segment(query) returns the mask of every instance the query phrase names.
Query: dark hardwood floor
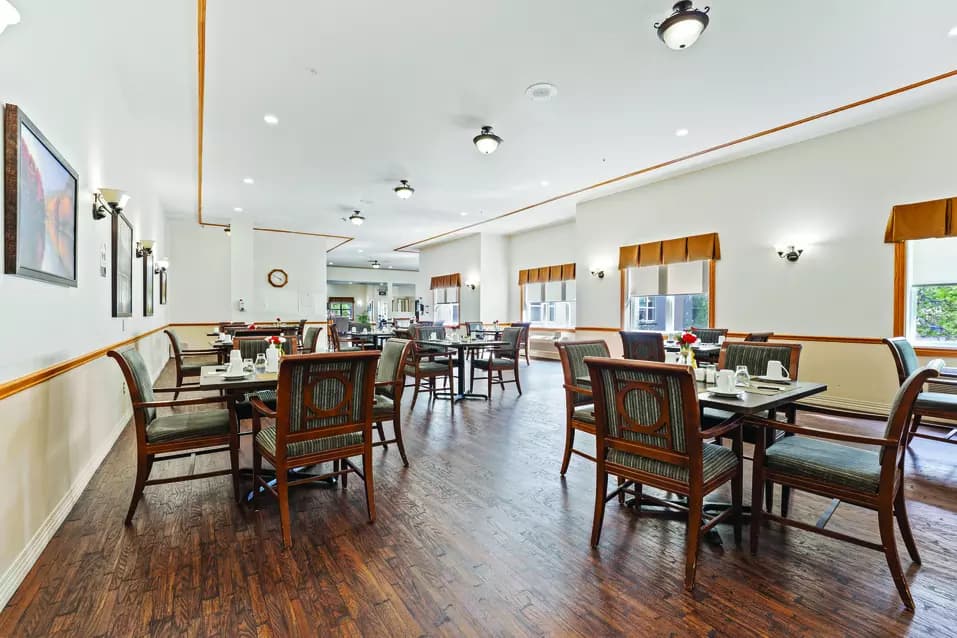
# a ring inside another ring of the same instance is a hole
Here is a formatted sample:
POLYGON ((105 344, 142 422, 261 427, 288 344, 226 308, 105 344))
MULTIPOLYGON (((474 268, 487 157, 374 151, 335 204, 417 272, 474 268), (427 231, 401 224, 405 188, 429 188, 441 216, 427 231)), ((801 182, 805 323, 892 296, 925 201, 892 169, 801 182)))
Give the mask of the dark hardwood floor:
MULTIPOLYGON (((759 557, 733 544, 730 526, 719 527, 724 546, 703 546, 694 595, 682 590, 685 522, 641 516, 610 503, 599 550, 588 547, 594 494, 594 465, 574 456, 566 481, 559 477, 564 425, 559 364, 535 360, 522 368, 524 396, 518 398, 512 385, 488 402, 459 403, 451 419, 448 401, 420 402, 406 418, 405 435, 411 467, 403 469, 395 447, 374 452, 378 522, 368 525, 361 482, 355 478, 346 489, 305 487, 293 491, 292 550, 283 552, 275 500, 264 497, 259 513, 233 504, 229 477, 148 487, 130 528, 121 524, 133 482, 135 441, 128 427, 69 516, 0 617, 0 635, 235 636, 652 636, 881 636, 904 635, 953 636, 957 631, 957 467, 954 447, 918 439, 907 461, 907 493, 913 530, 924 561, 919 567, 903 559, 918 610, 910 615, 901 604, 882 554, 773 524, 763 534, 759 557)), ((878 540, 876 514, 841 505, 829 525, 878 540)), ((828 504, 821 498, 797 493, 792 510, 812 523, 828 504)), ((844 422, 803 413, 801 422, 846 429, 877 430, 877 422, 844 422)), ((198 459, 196 469, 226 464, 225 454, 198 459)), ((159 385, 170 385, 170 370, 165 371, 159 385)))

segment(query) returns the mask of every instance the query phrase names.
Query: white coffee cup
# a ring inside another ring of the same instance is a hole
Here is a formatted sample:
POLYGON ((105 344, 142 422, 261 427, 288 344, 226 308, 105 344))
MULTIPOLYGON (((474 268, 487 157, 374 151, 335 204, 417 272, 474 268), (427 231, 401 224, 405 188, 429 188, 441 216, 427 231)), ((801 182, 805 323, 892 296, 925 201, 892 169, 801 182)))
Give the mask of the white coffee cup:
POLYGON ((704 368, 700 367, 695 369, 695 375, 696 381, 700 382, 704 382, 706 377, 706 372, 704 368))
POLYGON ((719 335, 717 338, 717 344, 720 345, 721 345, 725 342, 726 338, 724 335, 719 335))
POLYGON ((720 392, 730 393, 735 391, 735 372, 731 370, 721 370, 717 372, 716 379, 716 390, 720 392))
POLYGON ((770 379, 789 380, 789 375, 788 371, 779 360, 769 360, 767 364, 766 373, 766 377, 770 379))

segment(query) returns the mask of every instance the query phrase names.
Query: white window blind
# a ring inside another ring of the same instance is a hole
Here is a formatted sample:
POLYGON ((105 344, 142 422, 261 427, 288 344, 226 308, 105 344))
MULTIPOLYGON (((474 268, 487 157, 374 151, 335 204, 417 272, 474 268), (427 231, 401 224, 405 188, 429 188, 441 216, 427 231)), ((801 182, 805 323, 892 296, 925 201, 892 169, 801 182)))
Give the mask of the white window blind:
POLYGON ((908 250, 911 254, 910 281, 911 285, 926 285, 957 284, 957 238, 942 238, 938 239, 930 239, 908 242, 908 250))
POLYGON ((666 286, 665 295, 704 294, 707 290, 707 261, 694 261, 693 262, 673 263, 663 267, 666 271, 666 286))
POLYGON ((576 280, 568 280, 564 282, 565 290, 565 295, 564 297, 566 301, 572 301, 576 300, 576 280))
POLYGON ((662 280, 662 269, 657 266, 651 266, 647 267, 628 268, 629 296, 639 297, 640 296, 651 296, 664 294, 664 288, 662 280))
POLYGON ((526 285, 526 301, 531 302, 539 302, 543 301, 544 291, 544 285, 539 283, 526 285))
POLYGON ((555 281, 553 282, 546 282, 544 285, 545 301, 563 301, 563 282, 559 281, 555 281))

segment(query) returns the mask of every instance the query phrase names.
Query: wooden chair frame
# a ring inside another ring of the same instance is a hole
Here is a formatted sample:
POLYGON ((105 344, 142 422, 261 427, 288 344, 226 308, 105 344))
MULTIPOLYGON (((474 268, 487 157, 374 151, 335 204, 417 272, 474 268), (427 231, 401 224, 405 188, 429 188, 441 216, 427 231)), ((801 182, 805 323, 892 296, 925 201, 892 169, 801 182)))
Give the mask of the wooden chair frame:
MULTIPOLYGON (((419 332, 416 327, 412 327, 412 346, 409 350, 406 365, 412 367, 413 372, 410 376, 403 366, 404 375, 413 377, 412 387, 414 387, 413 397, 410 408, 415 406, 420 389, 426 389, 431 403, 440 396, 437 390, 436 379, 446 379, 450 399, 454 389, 454 352, 450 350, 436 350, 423 347, 419 340, 419 332), (421 362, 446 363, 446 369, 433 371, 425 370, 420 366, 421 362), (443 361, 435 361, 441 357, 443 361)), ((454 398, 451 403, 454 412, 454 398)))
MULTIPOLYGON (((234 408, 235 396, 213 397, 167 401, 144 401, 132 370, 120 351, 111 350, 106 354, 117 362, 124 376, 131 398, 137 447, 137 471, 133 491, 124 524, 130 525, 139 501, 146 486, 228 475, 232 476, 234 497, 238 504, 241 499, 239 477, 239 446, 238 425, 234 408), (147 439, 146 410, 150 408, 168 408, 209 404, 225 403, 230 413, 230 433, 223 435, 197 437, 151 444, 147 439), (230 458, 230 469, 183 475, 151 480, 149 478, 154 463, 198 455, 211 454, 228 451, 230 458)), ((154 393, 189 391, 193 388, 153 388, 154 393)))
POLYGON ((180 350, 178 340, 178 336, 171 330, 167 329, 163 332, 168 336, 173 352, 173 358, 176 371, 176 385, 179 390, 174 390, 174 400, 178 399, 179 391, 196 391, 195 386, 199 385, 199 381, 187 383, 183 380, 200 376, 200 372, 191 372, 184 369, 184 362, 187 357, 198 357, 221 356, 221 351, 214 349, 198 349, 180 350), (194 386, 185 388, 183 386, 194 386))
POLYGON ((396 443, 405 468, 409 466, 401 431, 401 402, 405 384, 405 366, 414 343, 410 340, 404 347, 401 353, 395 376, 391 381, 383 381, 374 383, 377 389, 391 387, 393 395, 393 413, 388 419, 375 418, 374 422, 379 435, 379 441, 372 443, 373 447, 382 447, 388 450, 388 443, 396 443), (383 423, 392 421, 394 431, 393 438, 389 439, 385 438, 383 423))
POLYGON ((879 446, 882 450, 879 488, 876 494, 815 479, 794 476, 767 468, 765 464, 767 446, 763 437, 757 437, 754 457, 752 486, 768 481, 877 511, 881 543, 875 543, 821 527, 811 525, 765 511, 761 490, 752 489, 752 503, 750 537, 751 553, 757 554, 760 528, 764 521, 769 520, 883 552, 900 596, 908 610, 914 611, 914 603, 900 564, 894 532, 895 518, 911 559, 919 565, 921 560, 910 528, 906 510, 903 485, 903 469, 904 455, 907 445, 905 439, 914 403, 924 383, 937 375, 936 369, 924 368, 913 374, 901 387, 902 396, 894 413, 889 417, 890 427, 887 436, 877 437, 842 433, 790 424, 772 423, 753 417, 744 417, 744 421, 759 427, 771 427, 791 434, 808 436, 834 442, 879 446))
MULTIPOLYGON (((798 379, 800 354, 802 350, 802 345, 798 343, 770 342, 733 342, 725 341, 722 345, 718 360, 718 369, 724 369, 726 364, 727 352, 729 347, 738 347, 745 346, 751 348, 788 348, 790 352, 788 372, 791 379, 798 379)), ((764 374, 763 370, 755 374, 764 374)))
MULTIPOLYGON (((916 437, 929 440, 953 444, 957 444, 957 427, 932 422, 922 423, 923 417, 944 419, 952 421, 957 420, 957 411, 936 409, 915 404, 907 440, 908 444, 916 437), (921 425, 934 428, 947 430, 947 434, 939 435, 926 433, 917 431, 921 425)), ((897 371, 899 383, 903 384, 908 376, 903 359, 895 346, 895 342, 908 342, 905 337, 894 337, 881 339, 891 351, 897 371)), ((957 377, 942 371, 939 377, 934 379, 934 384, 957 387, 957 377)))
POLYGON ((663 336, 660 332, 646 331, 627 331, 623 330, 618 332, 622 340, 623 352, 623 358, 631 360, 643 360, 661 362, 665 362, 666 356, 663 336), (655 358, 651 359, 641 358, 638 351, 642 345, 652 345, 652 349, 656 352, 652 353, 655 358))
POLYGON ((504 393, 505 383, 515 383, 518 394, 522 395, 519 366, 520 355, 523 339, 529 332, 525 327, 519 335, 514 348, 503 346, 491 347, 484 349, 487 353, 487 358, 473 358, 470 362, 470 393, 473 389, 475 380, 487 380, 487 395, 491 399, 493 381, 499 385, 504 393), (493 361, 497 358, 503 358, 512 360, 512 365, 508 367, 493 367, 493 361), (486 370, 486 377, 475 377, 475 368, 486 370), (509 380, 503 377, 503 371, 512 370, 513 378, 509 380), (486 362, 486 367, 482 367, 481 361, 486 362), (493 376, 493 372, 497 372, 497 380, 493 376))
POLYGON ((604 399, 594 401, 596 413, 596 464, 597 474, 594 517, 591 539, 592 547, 598 547, 606 502, 617 496, 630 484, 634 484, 637 492, 636 502, 639 508, 643 500, 688 513, 684 586, 687 591, 693 590, 701 536, 726 519, 732 518, 735 543, 741 542, 741 518, 743 491, 742 443, 740 421, 734 420, 702 431, 695 379, 690 367, 653 362, 587 357, 584 360, 589 369, 594 398, 605 397, 605 390, 601 370, 620 369, 642 371, 676 378, 680 386, 686 451, 653 446, 624 438, 608 436, 608 416, 604 399), (687 483, 608 461, 606 457, 610 448, 686 467, 689 474, 687 483), (703 442, 718 437, 732 438, 732 449, 738 459, 735 467, 715 476, 705 483, 703 473, 703 442), (727 482, 731 482, 732 506, 698 525, 705 517, 703 505, 705 496, 727 482), (643 484, 687 497, 687 507, 640 493, 643 484), (626 481, 608 495, 607 488, 609 473, 626 481))
POLYGON ((299 352, 303 354, 315 353, 317 351, 318 341, 324 326, 314 327, 307 328, 303 336, 302 346, 299 352), (307 343, 307 336, 311 334, 314 335, 307 343), (309 332, 311 329, 313 332, 309 332))
POLYGON ((575 409, 591 402, 590 400, 576 404, 575 398, 576 394, 585 395, 592 398, 592 388, 579 386, 573 375, 571 363, 567 350, 567 346, 592 345, 601 345, 609 356, 607 342, 600 340, 590 340, 559 342, 555 343, 563 370, 566 412, 566 428, 565 443, 560 475, 565 477, 572 453, 594 462, 596 461, 595 457, 574 448, 575 431, 581 431, 592 435, 596 435, 596 428, 594 424, 574 418, 575 409))
POLYGON ((290 360, 283 360, 280 366, 277 394, 277 410, 271 410, 257 398, 250 400, 253 407, 253 490, 257 497, 261 487, 279 500, 280 517, 284 548, 291 548, 291 527, 288 496, 289 487, 340 476, 342 488, 347 488, 347 473, 355 472, 364 482, 369 524, 375 521, 374 487, 372 456, 372 427, 374 386, 374 365, 370 365, 369 374, 365 375, 362 387, 353 388, 353 392, 360 392, 367 404, 362 419, 356 422, 296 432, 288 431, 291 405, 282 398, 291 396, 293 383, 293 366, 307 365, 311 362, 332 361, 350 361, 358 359, 378 360, 379 351, 359 351, 339 353, 322 353, 298 356, 290 360), (363 443, 287 458, 287 444, 346 434, 355 432, 363 433, 363 443), (261 417, 274 418, 276 427, 276 447, 274 455, 257 443, 255 439, 262 428, 261 417), (297 467, 316 465, 325 462, 333 462, 333 472, 289 481, 289 471, 297 467), (261 475, 264 456, 275 469, 276 483, 275 488, 261 475), (362 456, 362 471, 348 459, 362 456))
POLYGON ((529 345, 531 322, 513 322, 509 325, 512 327, 519 327, 524 329, 519 341, 520 345, 520 351, 524 349, 524 354, 526 362, 526 365, 530 365, 529 349, 529 345))

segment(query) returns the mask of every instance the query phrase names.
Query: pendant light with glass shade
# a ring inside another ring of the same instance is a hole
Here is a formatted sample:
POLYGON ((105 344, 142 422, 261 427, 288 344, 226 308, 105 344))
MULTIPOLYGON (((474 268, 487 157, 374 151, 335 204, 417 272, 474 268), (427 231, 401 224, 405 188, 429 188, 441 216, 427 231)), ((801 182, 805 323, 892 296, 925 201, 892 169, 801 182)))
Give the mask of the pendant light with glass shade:
POLYGON ((378 269, 382 268, 378 260, 373 260, 369 263, 371 263, 371 267, 374 269, 378 269))
POLYGON ((394 188, 394 191, 398 198, 403 199, 410 199, 416 190, 407 182, 409 181, 404 179, 400 181, 400 185, 394 188))
POLYGON ((487 155, 495 152, 504 139, 492 133, 492 126, 483 126, 480 134, 473 138, 473 142, 478 151, 487 155))
POLYGON ((349 216, 348 221, 357 226, 362 225, 365 219, 358 210, 354 210, 352 215, 349 216))
POLYGON ((679 50, 687 48, 693 45, 708 26, 709 22, 708 13, 711 9, 707 5, 703 10, 694 9, 692 0, 680 0, 673 5, 673 13, 663 21, 654 25, 661 40, 670 48, 674 50, 679 50))

